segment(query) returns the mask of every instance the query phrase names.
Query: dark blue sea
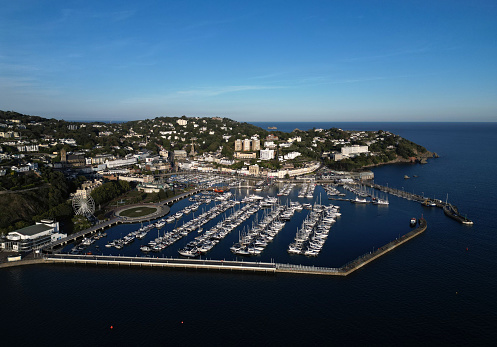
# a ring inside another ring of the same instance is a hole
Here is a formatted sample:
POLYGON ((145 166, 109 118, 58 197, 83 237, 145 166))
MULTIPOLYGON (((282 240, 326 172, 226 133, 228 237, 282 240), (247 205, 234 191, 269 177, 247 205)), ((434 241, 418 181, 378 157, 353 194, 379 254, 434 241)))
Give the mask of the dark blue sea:
MULTIPOLYGON (((375 182, 453 203, 474 222, 474 226, 464 226, 446 217, 440 209, 427 208, 411 201, 389 196, 390 206, 355 205, 348 202, 328 200, 322 188, 317 186, 313 200, 340 205, 342 215, 333 226, 321 254, 316 258, 289 255, 285 250, 308 211, 297 212, 293 218, 259 257, 246 260, 338 267, 408 232, 410 218, 424 216, 429 224, 426 232, 345 278, 296 275, 265 275, 237 273, 50 265, 0 269, 0 294, 3 312, 0 341, 4 344, 70 345, 75 346, 198 345, 467 345, 493 345, 497 339, 497 228, 495 223, 497 183, 497 123, 255 123, 261 127, 276 126, 282 131, 335 127, 350 130, 385 130, 398 134, 439 154, 440 158, 428 160, 428 164, 399 164, 374 168, 375 182)), ((102 246, 110 239, 121 237, 140 225, 121 225, 106 232, 110 235, 91 246, 91 251, 107 254, 140 255, 139 243, 135 242, 119 251, 102 246)), ((214 259, 237 259, 228 249, 239 237, 236 229, 205 256, 214 259)), ((177 250, 196 235, 189 235, 161 253, 161 257, 177 256, 177 250)), ((184 200, 172 206, 172 214, 191 202, 184 200)), ((155 228, 142 243, 156 237, 158 232, 155 228)), ((297 200, 298 186, 292 192, 288 199, 297 200)), ((248 192, 241 190, 233 190, 239 198, 248 192)), ((159 234, 175 226, 168 223, 159 234)), ((278 189, 274 189, 263 194, 275 195, 278 189)))

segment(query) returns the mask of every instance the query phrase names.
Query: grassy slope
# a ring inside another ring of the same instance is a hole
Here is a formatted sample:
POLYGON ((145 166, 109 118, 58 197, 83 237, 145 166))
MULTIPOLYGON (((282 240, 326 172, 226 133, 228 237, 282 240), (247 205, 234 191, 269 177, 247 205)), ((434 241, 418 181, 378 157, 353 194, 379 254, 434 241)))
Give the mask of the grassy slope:
POLYGON ((22 192, 0 194, 0 228, 5 228, 16 223, 17 222, 22 220, 31 221, 33 216, 43 213, 48 209, 48 188, 44 187, 39 189, 22 192))

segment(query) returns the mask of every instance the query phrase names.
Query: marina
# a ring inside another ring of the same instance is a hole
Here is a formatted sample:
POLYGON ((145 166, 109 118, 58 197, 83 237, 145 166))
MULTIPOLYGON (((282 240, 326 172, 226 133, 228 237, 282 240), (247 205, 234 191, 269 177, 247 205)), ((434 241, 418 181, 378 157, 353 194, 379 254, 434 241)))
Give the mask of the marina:
MULTIPOLYGON (((473 223, 466 217, 462 217, 455 206, 436 199, 427 199, 422 196, 367 181, 351 180, 344 184, 336 180, 321 180, 312 178, 301 180, 257 180, 229 175, 213 175, 190 172, 183 172, 167 176, 170 184, 190 187, 189 191, 156 204, 123 207, 115 211, 115 217, 105 222, 56 242, 45 248, 44 253, 75 256, 106 256, 156 258, 200 259, 208 254, 212 259, 222 259, 226 261, 246 261, 253 257, 258 262, 274 263, 274 259, 287 266, 322 268, 329 272, 344 272, 329 269, 342 269, 343 265, 336 262, 328 263, 324 260, 329 259, 331 250, 342 252, 333 240, 336 236, 331 227, 337 223, 339 232, 343 233, 338 217, 342 214, 340 210, 346 207, 342 202, 349 202, 345 216, 371 210, 368 214, 375 213, 393 215, 388 212, 390 203, 389 196, 419 203, 426 207, 441 207, 446 215, 464 224, 473 223), (123 211, 132 208, 134 217, 141 207, 150 214, 129 218, 123 211), (118 227, 126 224, 130 225, 133 229, 118 227), (380 207, 372 209, 367 205, 376 205, 380 207)), ((408 228, 397 235, 391 232, 379 243, 384 244, 400 240, 410 232, 408 228)), ((411 228, 424 218, 410 218, 411 228)))
MULTIPOLYGON (((256 271, 252 263, 275 264, 264 268, 264 272, 289 272, 313 274, 331 274, 343 276, 349 274, 377 257, 379 250, 392 249, 399 243, 405 242, 405 236, 413 232, 408 230, 389 240, 383 245, 340 265, 325 266, 320 256, 325 249, 338 247, 329 239, 334 226, 341 214, 339 205, 330 201, 354 202, 358 206, 376 203, 380 200, 378 194, 364 185, 346 186, 319 184, 313 181, 293 183, 280 183, 265 192, 237 187, 236 181, 231 181, 235 189, 223 185, 223 189, 195 190, 175 203, 167 216, 139 224, 128 232, 117 231, 117 227, 85 234, 76 245, 61 245, 51 254, 44 254, 48 262, 96 263, 94 264, 191 268, 226 269, 226 261, 241 271, 256 271), (210 264, 196 262, 205 261, 208 255, 210 264), (275 258, 289 261, 276 263, 275 258), (367 202, 357 201, 371 197, 367 202), (350 262, 355 262, 356 266, 350 267, 350 262), (222 264, 212 263, 221 260, 222 264), (283 250, 289 255, 283 256, 283 250)), ((426 222, 421 232, 417 227, 416 235, 426 230, 426 222)), ((387 203, 389 198, 382 196, 387 203)))
POLYGON ((44 256, 42 261, 39 260, 31 263, 56 263, 80 265, 98 265, 128 267, 148 267, 173 268, 205 270, 253 272, 276 273, 285 273, 334 276, 347 276, 385 254, 422 233, 426 230, 427 224, 425 220, 421 219, 417 228, 397 239, 379 248, 373 252, 363 255, 339 268, 335 268, 314 266, 308 266, 293 264, 272 263, 245 261, 232 261, 205 259, 188 259, 149 257, 108 256, 90 255, 79 255, 57 254, 48 255, 44 256))

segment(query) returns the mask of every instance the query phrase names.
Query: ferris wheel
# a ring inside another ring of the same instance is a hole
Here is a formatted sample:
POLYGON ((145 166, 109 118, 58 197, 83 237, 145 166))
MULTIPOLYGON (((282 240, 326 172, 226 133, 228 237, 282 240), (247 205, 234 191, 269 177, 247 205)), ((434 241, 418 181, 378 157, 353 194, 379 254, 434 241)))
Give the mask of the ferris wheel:
POLYGON ((73 196, 72 203, 74 211, 76 215, 82 215, 88 217, 92 215, 95 211, 95 203, 91 195, 86 193, 86 191, 82 191, 73 196))

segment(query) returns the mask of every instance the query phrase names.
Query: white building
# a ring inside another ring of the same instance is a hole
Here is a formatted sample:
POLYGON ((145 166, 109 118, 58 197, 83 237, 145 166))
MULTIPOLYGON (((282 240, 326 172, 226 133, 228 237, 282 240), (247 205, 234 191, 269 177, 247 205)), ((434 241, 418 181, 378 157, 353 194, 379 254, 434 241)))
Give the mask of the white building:
POLYGON ((345 146, 341 148, 341 154, 344 156, 349 156, 362 153, 369 153, 368 146, 353 145, 351 146, 345 146))
POLYGON ((301 138, 300 136, 296 136, 298 137, 288 139, 288 142, 301 142, 301 138))
POLYGON ((263 160, 269 160, 274 159, 275 155, 275 151, 272 149, 263 149, 261 150, 260 151, 260 159, 263 160))
POLYGON ((230 166, 234 164, 235 162, 234 160, 224 159, 220 159, 216 162, 219 163, 221 165, 223 165, 230 166))
POLYGON ((109 161, 114 159, 116 158, 112 155, 108 154, 104 155, 98 155, 94 157, 89 158, 85 158, 87 166, 88 165, 97 165, 105 163, 107 161, 109 161))
POLYGON ((184 126, 187 125, 188 121, 184 119, 178 119, 177 122, 177 124, 182 125, 180 126, 184 126))
POLYGON ((275 148, 276 146, 274 142, 275 141, 265 141, 264 143, 264 147, 267 148, 275 148))
POLYGON ((250 151, 251 149, 251 140, 249 139, 244 139, 243 144, 243 151, 250 151))
POLYGON ((77 144, 75 140, 70 138, 66 139, 59 139, 60 143, 62 143, 72 146, 76 146, 77 144))
POLYGON ((260 142, 261 141, 257 138, 253 138, 256 136, 252 137, 252 149, 253 151, 257 151, 261 149, 260 142))
POLYGON ((253 152, 245 153, 239 152, 235 152, 234 156, 238 159, 256 159, 257 154, 253 152))
POLYGON ((4 240, 0 240, 0 248, 13 251, 25 252, 38 249, 49 243, 60 239, 68 235, 59 233, 59 223, 49 220, 42 220, 42 221, 33 225, 8 233, 4 240))
POLYGON ((13 171, 18 172, 16 173, 28 172, 32 170, 37 170, 38 168, 38 163, 28 163, 27 165, 21 166, 12 166, 11 169, 13 171))
POLYGON ((105 163, 107 168, 112 168, 122 166, 132 165, 136 163, 137 163, 137 158, 136 158, 132 157, 134 158, 124 159, 119 159, 111 161, 108 161, 105 163))
POLYGON ((282 157, 286 160, 292 160, 301 155, 301 153, 297 152, 291 152, 287 154, 282 157))
POLYGON ((39 148, 39 146, 37 145, 18 145, 17 148, 19 152, 38 152, 39 148))
POLYGON ((235 142, 235 150, 236 152, 241 151, 242 151, 242 148, 243 144, 242 146, 243 141, 240 139, 236 139, 235 142))
POLYGON ((187 154, 186 150, 174 150, 173 153, 174 160, 185 159, 187 158, 187 154))

